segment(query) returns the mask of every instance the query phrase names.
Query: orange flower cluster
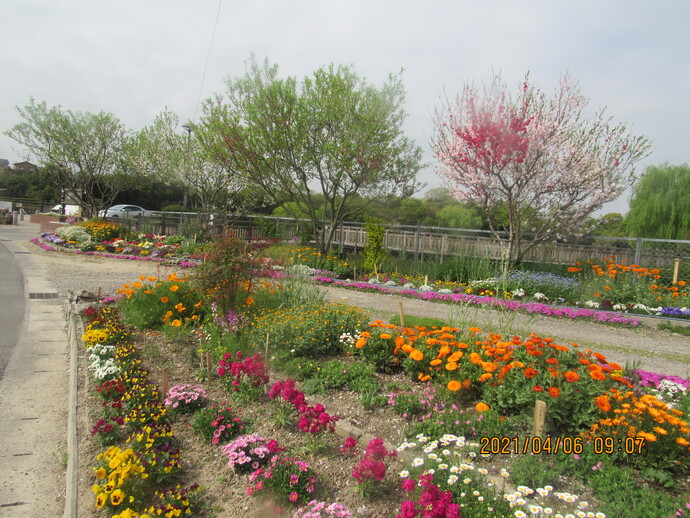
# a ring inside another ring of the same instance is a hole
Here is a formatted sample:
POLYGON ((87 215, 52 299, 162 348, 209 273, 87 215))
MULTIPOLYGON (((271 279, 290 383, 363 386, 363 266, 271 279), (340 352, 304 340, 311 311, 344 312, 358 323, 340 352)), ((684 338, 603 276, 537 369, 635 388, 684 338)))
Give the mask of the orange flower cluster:
MULTIPOLYGON (((393 354, 398 357, 401 353, 420 365, 416 368, 418 381, 426 381, 432 379, 447 380, 446 385, 449 391, 482 387, 483 383, 502 384, 508 374, 515 375, 519 373, 526 379, 535 379, 533 389, 537 392, 545 391, 554 399, 560 397, 564 386, 581 381, 583 377, 596 382, 610 380, 629 386, 629 382, 620 376, 621 366, 607 361, 605 356, 587 349, 581 352, 574 343, 569 347, 555 343, 552 338, 543 338, 533 334, 524 340, 517 335, 506 341, 500 334, 488 333, 486 340, 478 340, 481 329, 471 328, 464 332, 457 328, 446 327, 429 329, 422 327, 403 328, 377 321, 370 324, 371 328, 380 328, 386 331, 378 336, 387 340, 394 337, 393 354)), ((372 334, 366 330, 360 334, 355 344, 357 348, 364 348, 372 334)))
POLYGON ((687 421, 683 420, 683 412, 670 407, 664 402, 649 393, 638 397, 633 391, 622 392, 616 389, 610 389, 607 393, 595 398, 595 404, 605 416, 590 428, 585 436, 590 439, 597 436, 640 437, 645 439, 644 448, 652 454, 656 453, 667 455, 671 452, 678 453, 678 446, 684 452, 678 460, 682 461, 687 464, 690 460, 687 452, 690 452, 690 428, 687 421))

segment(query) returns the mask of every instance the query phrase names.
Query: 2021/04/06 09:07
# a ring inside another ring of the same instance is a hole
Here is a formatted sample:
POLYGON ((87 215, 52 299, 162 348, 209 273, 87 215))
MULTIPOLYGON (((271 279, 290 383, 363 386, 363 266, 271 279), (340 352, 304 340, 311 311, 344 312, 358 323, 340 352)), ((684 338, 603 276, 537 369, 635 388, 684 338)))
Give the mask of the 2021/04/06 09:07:
POLYGON ((538 436, 512 437, 487 436, 480 438, 480 454, 511 454, 515 453, 530 454, 553 453, 578 454, 582 453, 585 447, 591 448, 594 454, 611 454, 615 453, 640 454, 646 439, 640 437, 626 437, 622 438, 604 437, 595 437, 590 441, 585 442, 584 437, 558 436, 554 437, 548 436, 542 438, 538 436))

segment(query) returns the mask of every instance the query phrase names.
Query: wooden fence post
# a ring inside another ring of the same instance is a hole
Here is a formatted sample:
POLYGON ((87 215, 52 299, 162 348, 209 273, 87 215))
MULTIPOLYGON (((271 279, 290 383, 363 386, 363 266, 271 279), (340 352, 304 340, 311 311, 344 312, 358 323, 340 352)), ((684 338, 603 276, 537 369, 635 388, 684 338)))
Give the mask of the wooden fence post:
POLYGON ((398 302, 399 307, 400 321, 400 326, 405 328, 404 317, 403 302, 401 301, 398 302))
POLYGON ((547 406, 545 402, 541 400, 536 400, 535 403, 534 416, 534 420, 532 433, 532 437, 539 437, 543 436, 545 426, 546 418, 547 406))
POLYGON ((674 285, 677 284, 679 275, 680 259, 676 257, 674 265, 673 282, 674 285))

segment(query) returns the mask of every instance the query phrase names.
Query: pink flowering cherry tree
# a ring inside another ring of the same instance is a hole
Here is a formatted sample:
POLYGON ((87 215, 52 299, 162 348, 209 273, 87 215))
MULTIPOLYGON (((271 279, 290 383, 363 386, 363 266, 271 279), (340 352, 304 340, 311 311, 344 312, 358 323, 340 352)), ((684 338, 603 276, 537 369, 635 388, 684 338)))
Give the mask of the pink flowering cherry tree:
POLYGON ((588 117, 586 108, 589 101, 580 94, 577 83, 567 76, 563 76, 553 96, 549 97, 531 84, 528 73, 513 96, 497 75, 488 87, 481 89, 469 82, 454 101, 446 100, 436 111, 431 146, 438 163, 438 172, 457 200, 475 202, 482 210, 492 232, 501 245, 506 270, 519 263, 530 249, 538 244, 568 237, 576 237, 589 230, 585 224, 588 216, 618 196, 635 181, 634 164, 650 152, 650 145, 646 138, 631 135, 625 125, 613 123, 601 110, 588 117))

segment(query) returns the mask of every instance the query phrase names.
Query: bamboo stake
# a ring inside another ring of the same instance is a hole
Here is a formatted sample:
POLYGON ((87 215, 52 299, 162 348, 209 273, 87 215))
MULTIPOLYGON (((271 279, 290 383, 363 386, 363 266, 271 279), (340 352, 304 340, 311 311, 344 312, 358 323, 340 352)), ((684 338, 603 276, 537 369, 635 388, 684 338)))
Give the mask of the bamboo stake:
POLYGON ((675 260, 673 278, 673 285, 677 284, 679 275, 680 260, 681 259, 677 258, 675 260))
POLYGON ((269 341, 269 333, 266 334, 265 351, 265 362, 268 362, 269 341))
POLYGON ((169 369, 164 367, 163 372, 162 386, 163 398, 167 397, 167 393, 169 388, 169 369))
POLYGON ((211 357, 211 352, 207 350, 206 354, 207 376, 207 387, 209 387, 210 388, 212 372, 211 357))
POLYGON ((401 301, 398 302, 399 307, 400 321, 400 325, 401 327, 405 327, 404 319, 403 302, 401 301))

